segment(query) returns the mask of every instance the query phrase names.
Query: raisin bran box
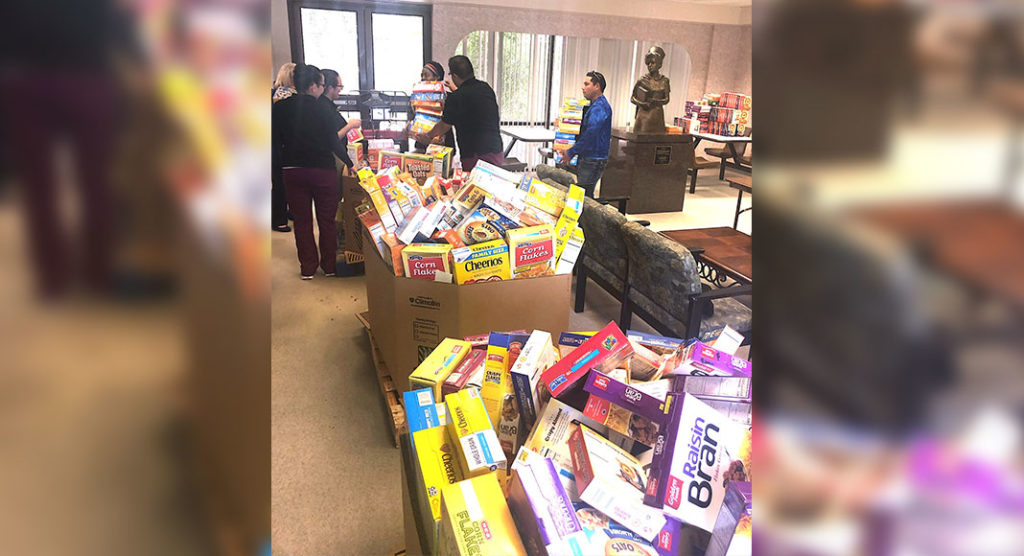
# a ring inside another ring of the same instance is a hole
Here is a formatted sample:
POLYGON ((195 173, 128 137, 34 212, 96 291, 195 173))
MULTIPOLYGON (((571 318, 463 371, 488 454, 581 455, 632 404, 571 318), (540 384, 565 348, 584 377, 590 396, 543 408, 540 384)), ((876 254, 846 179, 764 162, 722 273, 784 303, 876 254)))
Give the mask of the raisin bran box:
POLYGON ((523 556, 527 554, 517 531, 497 477, 493 473, 465 480, 442 488, 442 516, 436 553, 445 556, 473 556, 494 555, 523 556))
POLYGON ((593 368, 601 370, 617 368, 619 363, 624 362, 632 353, 632 348, 627 338, 614 322, 610 322, 607 326, 542 373, 541 379, 547 386, 552 395, 558 397, 569 390, 593 368))
POLYGON ((456 445, 463 476, 474 477, 506 468, 506 459, 494 428, 477 389, 469 388, 445 396, 448 418, 447 430, 451 440, 456 445))
POLYGON ((449 262, 450 245, 427 243, 414 243, 406 246, 402 251, 402 256, 405 275, 410 278, 435 281, 439 276, 447 276, 450 283, 451 268, 449 262))
POLYGON ((507 280, 511 279, 508 246, 501 238, 495 240, 454 249, 451 252, 455 278, 457 284, 467 284, 499 280, 507 280))
POLYGON ((636 458, 604 437, 584 425, 577 425, 569 440, 569 448, 573 463, 580 500, 586 503, 625 526, 650 543, 665 526, 666 520, 661 511, 643 504, 646 473, 636 458))
POLYGON ((563 548, 575 546, 577 554, 583 553, 579 544, 582 529, 569 497, 561 483, 554 465, 550 459, 537 456, 526 462, 515 465, 510 479, 508 504, 527 552, 532 555, 571 554, 563 548))
POLYGON ((690 394, 670 394, 666 400, 665 413, 667 421, 658 437, 654 448, 647 489, 644 495, 644 503, 684 522, 708 531, 712 530, 724 500, 728 482, 732 480, 747 480, 750 472, 750 432, 690 394))
POLYGON ((508 230, 505 237, 508 241, 511 259, 511 271, 513 279, 527 278, 554 275, 555 245, 553 228, 549 225, 542 225, 508 230))
POLYGON ((452 371, 456 369, 461 362, 469 353, 471 348, 469 342, 449 338, 445 338, 419 365, 409 376, 409 383, 411 388, 431 388, 435 399, 441 399, 441 388, 444 381, 452 371))
POLYGON ((664 402, 644 392, 607 376, 597 371, 590 371, 583 389, 591 394, 584 409, 584 415, 647 446, 654 446, 664 415, 664 402))

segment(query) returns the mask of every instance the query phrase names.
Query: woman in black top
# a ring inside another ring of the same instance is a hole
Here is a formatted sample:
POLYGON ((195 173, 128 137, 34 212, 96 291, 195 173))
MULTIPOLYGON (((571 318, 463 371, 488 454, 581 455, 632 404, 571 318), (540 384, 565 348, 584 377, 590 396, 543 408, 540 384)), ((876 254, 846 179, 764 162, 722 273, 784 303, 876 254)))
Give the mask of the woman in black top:
POLYGON ((275 159, 280 160, 289 209, 293 218, 295 239, 302 280, 312 279, 318 265, 326 276, 334 276, 337 244, 337 231, 335 221, 338 200, 337 173, 334 157, 338 156, 351 171, 353 164, 337 134, 334 113, 317 99, 324 92, 324 77, 316 66, 300 64, 295 67, 294 80, 298 93, 273 105, 273 149, 277 151, 275 159), (319 251, 314 237, 311 205, 315 207, 319 236, 319 251))

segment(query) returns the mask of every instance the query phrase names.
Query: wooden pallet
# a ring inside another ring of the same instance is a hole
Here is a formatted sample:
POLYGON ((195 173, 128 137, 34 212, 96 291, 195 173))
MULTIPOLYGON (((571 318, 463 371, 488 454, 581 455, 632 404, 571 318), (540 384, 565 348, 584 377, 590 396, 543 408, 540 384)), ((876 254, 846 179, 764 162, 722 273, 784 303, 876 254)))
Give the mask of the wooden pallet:
POLYGON ((366 261, 365 260, 365 256, 361 253, 357 253, 345 250, 344 253, 345 259, 348 264, 354 264, 366 261))
POLYGON ((399 441, 401 434, 407 432, 407 424, 405 412, 401 402, 400 394, 397 390, 387 368, 371 330, 367 312, 356 313, 356 318, 363 324, 370 342, 372 359, 376 368, 376 374, 382 395, 389 412, 388 424, 393 436, 393 443, 396 448, 400 447, 399 441))

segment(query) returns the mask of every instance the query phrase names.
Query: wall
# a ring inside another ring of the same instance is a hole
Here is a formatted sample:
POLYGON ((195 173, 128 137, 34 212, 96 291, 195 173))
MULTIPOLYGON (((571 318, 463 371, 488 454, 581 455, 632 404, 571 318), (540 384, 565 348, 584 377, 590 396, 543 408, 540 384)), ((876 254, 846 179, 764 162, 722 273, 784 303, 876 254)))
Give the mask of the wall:
MULTIPOLYGON (((731 8, 728 12, 720 7, 712 11, 708 8, 698 10, 689 4, 661 2, 653 6, 645 4, 641 13, 653 15, 656 8, 662 8, 665 16, 658 18, 623 17, 601 13, 585 13, 453 3, 449 1, 442 3, 434 2, 432 40, 433 58, 444 63, 467 32, 478 30, 509 31, 588 37, 650 40, 677 43, 685 46, 691 58, 691 70, 687 99, 697 99, 706 92, 732 91, 751 94, 751 33, 749 7, 731 8), (680 21, 681 18, 701 19, 705 22, 680 21), (744 24, 715 23, 733 20, 744 24)), ((280 65, 291 60, 287 16, 287 0, 271 0, 272 12, 273 76, 280 65)), ((601 11, 603 4, 591 1, 592 8, 584 8, 587 3, 562 3, 562 9, 601 11)), ((519 0, 520 5, 537 5, 541 3, 530 0, 519 0)))

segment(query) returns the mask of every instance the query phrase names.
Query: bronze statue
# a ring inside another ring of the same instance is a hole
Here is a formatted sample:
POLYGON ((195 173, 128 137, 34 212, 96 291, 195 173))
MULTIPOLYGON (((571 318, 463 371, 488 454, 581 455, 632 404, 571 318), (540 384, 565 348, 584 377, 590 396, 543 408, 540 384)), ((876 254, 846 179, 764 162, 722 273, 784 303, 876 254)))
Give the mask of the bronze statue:
POLYGON ((669 102, 670 94, 670 82, 668 77, 659 73, 665 56, 664 50, 658 46, 654 46, 649 49, 644 59, 649 72, 636 82, 633 91, 631 102, 637 106, 633 130, 634 134, 665 134, 664 112, 663 107, 669 102))

